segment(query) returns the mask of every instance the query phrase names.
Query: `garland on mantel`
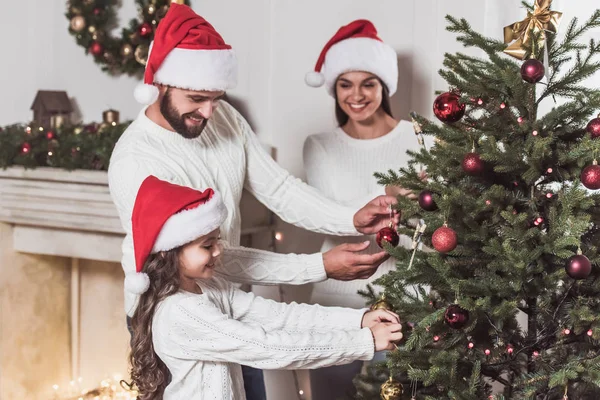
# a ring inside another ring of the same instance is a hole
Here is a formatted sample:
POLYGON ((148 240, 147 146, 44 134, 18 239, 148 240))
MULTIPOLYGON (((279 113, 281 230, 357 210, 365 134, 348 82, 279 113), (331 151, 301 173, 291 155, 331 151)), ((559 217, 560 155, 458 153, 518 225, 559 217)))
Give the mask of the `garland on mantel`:
POLYGON ((34 124, 16 124, 0 128, 0 168, 6 169, 11 166, 22 166, 26 168, 47 167, 63 168, 69 170, 79 169, 94 170, 107 170, 111 154, 117 141, 131 121, 127 121, 122 123, 113 125, 107 124, 97 124, 77 125, 52 129, 45 129, 34 124))

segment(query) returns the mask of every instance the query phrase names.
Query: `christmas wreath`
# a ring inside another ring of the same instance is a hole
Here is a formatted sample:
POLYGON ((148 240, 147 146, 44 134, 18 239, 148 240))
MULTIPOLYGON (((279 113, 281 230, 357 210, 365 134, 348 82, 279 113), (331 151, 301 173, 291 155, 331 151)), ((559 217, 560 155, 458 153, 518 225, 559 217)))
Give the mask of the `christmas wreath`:
POLYGON ((135 0, 139 11, 138 19, 131 19, 128 27, 122 29, 120 36, 114 36, 110 33, 116 25, 116 13, 115 9, 118 4, 118 0, 70 0, 67 4, 66 16, 69 21, 69 32, 76 38, 76 42, 86 50, 86 54, 91 54, 104 71, 114 75, 122 74, 142 76, 147 59, 149 46, 153 39, 156 26, 165 15, 171 2, 189 4, 188 0, 135 0))

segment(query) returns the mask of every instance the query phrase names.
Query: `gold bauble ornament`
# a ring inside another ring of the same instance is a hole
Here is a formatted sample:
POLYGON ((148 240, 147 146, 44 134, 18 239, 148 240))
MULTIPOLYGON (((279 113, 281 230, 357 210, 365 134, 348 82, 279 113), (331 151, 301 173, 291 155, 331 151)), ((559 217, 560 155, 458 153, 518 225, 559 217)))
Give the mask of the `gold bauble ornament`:
POLYGON ((77 15, 71 19, 70 24, 71 29, 76 32, 80 32, 85 28, 86 24, 85 18, 81 15, 77 15))
POLYGON ((120 54, 125 58, 130 58, 133 54, 133 47, 129 44, 125 44, 121 47, 120 52, 120 54))
POLYGON ((370 308, 372 310, 380 310, 378 309, 387 310, 391 310, 392 308, 390 304, 386 301, 384 297, 382 297, 382 298, 373 304, 370 308))
POLYGON ((381 387, 380 393, 381 399, 386 400, 400 400, 403 393, 403 387, 401 383, 394 381, 391 376, 381 387))
POLYGON ((140 45, 135 49, 134 54, 135 58, 137 62, 143 65, 146 65, 149 51, 149 49, 147 45, 140 45))

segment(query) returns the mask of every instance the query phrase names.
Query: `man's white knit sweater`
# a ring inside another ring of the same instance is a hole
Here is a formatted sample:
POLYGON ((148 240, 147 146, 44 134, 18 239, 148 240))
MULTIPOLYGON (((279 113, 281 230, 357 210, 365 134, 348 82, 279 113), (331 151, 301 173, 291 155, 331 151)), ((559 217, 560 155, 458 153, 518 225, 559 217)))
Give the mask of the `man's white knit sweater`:
POLYGON ((154 349, 169 369, 172 378, 164 393, 164 400, 245 400, 245 395, 240 363, 261 369, 284 369, 315 368, 347 363, 356 360, 371 360, 374 353, 374 342, 370 328, 361 328, 362 317, 366 310, 356 310, 331 307, 312 306, 294 303, 286 304, 263 299, 237 289, 221 278, 197 281, 203 293, 180 292, 167 298, 159 305, 152 324, 154 349))
MULTIPOLYGON (((344 207, 328 199, 281 168, 263 149, 248 124, 231 105, 221 101, 200 137, 193 139, 187 139, 172 131, 162 128, 147 117, 144 109, 125 131, 113 150, 108 173, 110 191, 126 235, 122 247, 122 266, 126 274, 135 271, 131 218, 136 195, 143 180, 150 175, 177 184, 202 190, 209 187, 219 190, 228 211, 228 218, 220 229, 226 246, 219 274, 234 282, 256 284, 300 284, 324 280, 326 276, 321 254, 303 255, 290 254, 286 255, 239 247, 241 221, 239 203, 244 188, 285 221, 316 232, 339 235, 358 235, 353 223, 354 208, 344 207)), ((135 310, 137 296, 125 290, 125 310, 130 317, 135 310)))

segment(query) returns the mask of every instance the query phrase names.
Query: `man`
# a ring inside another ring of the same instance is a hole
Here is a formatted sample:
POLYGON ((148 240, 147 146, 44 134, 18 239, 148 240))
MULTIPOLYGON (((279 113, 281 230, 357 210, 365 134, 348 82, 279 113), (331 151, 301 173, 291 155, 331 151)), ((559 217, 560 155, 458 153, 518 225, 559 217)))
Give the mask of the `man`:
MULTIPOLYGON (((178 184, 195 188, 214 187, 221 193, 229 215, 221 230, 225 247, 222 265, 216 271, 234 282, 256 284, 302 284, 331 278, 343 280, 368 278, 387 257, 385 252, 371 255, 359 254, 369 243, 340 245, 324 254, 303 255, 271 253, 264 251, 239 247, 240 221, 239 201, 244 187, 284 220, 297 226, 317 232, 339 235, 373 234, 389 223, 391 205, 397 201, 392 196, 380 196, 358 211, 335 204, 279 167, 264 151, 247 123, 234 108, 222 100, 226 90, 236 86, 237 64, 233 51, 211 25, 185 5, 171 4, 169 11, 156 30, 144 77, 145 85, 136 89, 136 99, 148 105, 130 125, 115 146, 109 168, 109 184, 112 198, 117 207, 126 236, 123 245, 122 265, 125 272, 125 308, 129 317, 133 314, 137 297, 147 283, 134 278, 135 265, 131 225, 131 217, 136 193, 143 180, 149 175, 178 184)), ((248 400, 266 399, 261 371, 246 368, 244 372, 248 400)))

